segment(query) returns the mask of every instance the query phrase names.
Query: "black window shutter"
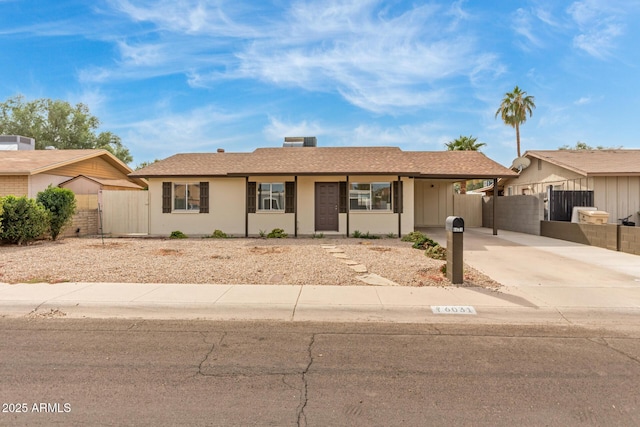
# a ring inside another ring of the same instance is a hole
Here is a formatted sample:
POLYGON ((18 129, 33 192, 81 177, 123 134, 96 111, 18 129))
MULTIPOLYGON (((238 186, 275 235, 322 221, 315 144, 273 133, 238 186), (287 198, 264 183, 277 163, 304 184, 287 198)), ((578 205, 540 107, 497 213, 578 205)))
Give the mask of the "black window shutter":
POLYGON ((403 185, 402 181, 393 181, 393 213, 403 213, 403 204, 402 197, 403 185))
POLYGON ((163 182, 162 185, 162 212, 165 213, 171 213, 172 209, 171 208, 171 203, 172 183, 170 182, 163 182))
POLYGON ((256 211, 256 182, 247 182, 247 213, 255 213, 256 211))
POLYGON ((200 182, 200 213, 209 213, 209 182, 200 182))
POLYGON ((346 213, 347 211, 347 182, 345 181, 341 181, 343 182, 339 182, 339 213, 346 213))
POLYGON ((294 181, 290 181, 285 183, 285 213, 295 213, 295 196, 296 186, 294 181))

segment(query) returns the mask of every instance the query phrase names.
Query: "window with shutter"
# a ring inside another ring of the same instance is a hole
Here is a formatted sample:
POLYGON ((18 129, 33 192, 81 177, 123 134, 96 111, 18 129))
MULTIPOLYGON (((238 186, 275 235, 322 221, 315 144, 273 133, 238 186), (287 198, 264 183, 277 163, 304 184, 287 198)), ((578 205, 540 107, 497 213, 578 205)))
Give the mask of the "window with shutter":
POLYGON ((256 199, 257 197, 256 182, 247 182, 247 213, 256 213, 256 199))
POLYGON ((199 212, 202 213, 209 213, 209 182, 200 182, 200 205, 199 212))
POLYGON ((171 209, 172 183, 170 182, 162 182, 162 213, 171 213, 171 209))
POLYGON ((393 213, 403 213, 403 202, 402 197, 403 185, 402 181, 393 181, 393 213))
POLYGON ((285 183, 285 213, 295 213, 295 195, 296 187, 295 182, 291 181, 285 183))
POLYGON ((343 182, 339 182, 339 213, 346 213, 347 211, 347 182, 345 181, 341 181, 343 182))

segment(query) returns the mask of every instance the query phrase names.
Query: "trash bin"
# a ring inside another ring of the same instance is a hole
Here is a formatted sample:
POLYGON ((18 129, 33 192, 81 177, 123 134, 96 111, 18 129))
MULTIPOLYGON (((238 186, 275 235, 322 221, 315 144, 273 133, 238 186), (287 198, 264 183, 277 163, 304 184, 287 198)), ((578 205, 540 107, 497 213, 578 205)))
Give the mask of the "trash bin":
POLYGON ((609 213, 604 211, 580 210, 579 213, 579 223, 586 224, 607 224, 609 217, 609 213))

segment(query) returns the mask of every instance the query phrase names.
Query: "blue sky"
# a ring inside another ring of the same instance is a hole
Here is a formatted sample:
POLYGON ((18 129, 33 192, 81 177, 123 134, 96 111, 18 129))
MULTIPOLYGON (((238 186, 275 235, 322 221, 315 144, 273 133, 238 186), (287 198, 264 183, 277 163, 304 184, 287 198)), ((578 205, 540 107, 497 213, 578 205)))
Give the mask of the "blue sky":
POLYGON ((317 136, 319 146, 398 146, 406 150, 443 150, 445 143, 461 135, 472 135, 488 145, 481 151, 507 167, 516 156, 515 131, 493 117, 504 94, 516 85, 535 97, 536 110, 522 127, 522 150, 553 149, 581 141, 591 145, 640 147, 640 0, 409 1, 161 0, 0 0, 0 101, 21 93, 28 99, 49 98, 85 103, 102 122, 101 129, 117 133, 134 156, 132 165, 181 152, 242 151, 281 146, 284 136, 317 136))

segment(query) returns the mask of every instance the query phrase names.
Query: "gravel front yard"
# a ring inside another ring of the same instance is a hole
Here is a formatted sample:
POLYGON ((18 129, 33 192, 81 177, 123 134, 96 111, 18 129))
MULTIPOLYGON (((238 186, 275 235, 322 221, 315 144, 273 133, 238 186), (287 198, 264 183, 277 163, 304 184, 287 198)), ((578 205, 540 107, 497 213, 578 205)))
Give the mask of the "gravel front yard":
MULTIPOLYGON (((366 285, 356 277, 361 276, 342 260, 333 256, 322 246, 333 245, 342 250, 347 258, 367 267, 368 273, 373 273, 404 286, 452 286, 439 271, 444 262, 426 257, 423 251, 412 248, 410 243, 394 239, 371 240, 348 238, 248 239, 242 238, 220 239, 195 239, 110 238, 103 241, 99 238, 67 238, 56 242, 45 241, 26 246, 0 246, 0 282, 10 283, 31 282, 104 282, 159 283, 241 284, 331 285, 366 285)), ((465 286, 479 286, 497 289, 500 285, 486 276, 467 266, 465 270, 465 286)))

